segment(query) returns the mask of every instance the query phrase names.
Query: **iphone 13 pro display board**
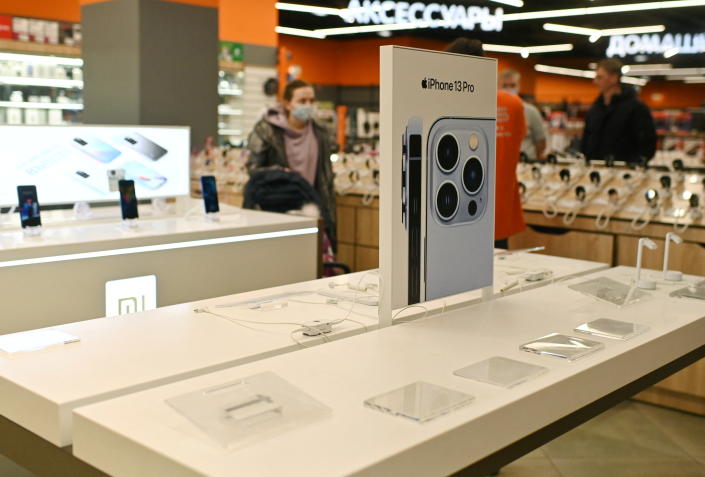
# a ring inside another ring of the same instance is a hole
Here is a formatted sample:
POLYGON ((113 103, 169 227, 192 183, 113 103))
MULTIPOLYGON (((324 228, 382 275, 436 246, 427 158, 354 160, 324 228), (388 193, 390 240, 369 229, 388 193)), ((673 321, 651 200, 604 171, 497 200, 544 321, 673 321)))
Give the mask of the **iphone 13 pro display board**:
POLYGON ((185 196, 190 194, 190 127, 146 126, 107 126, 77 125, 73 126, 0 126, 0 143, 2 147, 0 182, 0 206, 14 204, 16 186, 26 184, 34 184, 42 198, 42 204, 69 204, 77 202, 116 202, 120 199, 115 184, 111 187, 111 176, 134 181, 137 195, 142 199, 185 196))
POLYGON ((381 128, 380 251, 381 298, 379 311, 381 325, 390 324, 393 311, 408 306, 491 286, 493 274, 497 61, 493 59, 393 46, 381 47, 381 128))

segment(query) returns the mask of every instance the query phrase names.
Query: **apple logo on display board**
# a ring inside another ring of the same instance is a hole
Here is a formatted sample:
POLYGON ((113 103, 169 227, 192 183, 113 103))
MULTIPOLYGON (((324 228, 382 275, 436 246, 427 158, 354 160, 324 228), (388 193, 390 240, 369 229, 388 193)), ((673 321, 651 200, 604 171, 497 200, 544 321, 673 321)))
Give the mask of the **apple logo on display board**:
POLYGON ((425 78, 424 78, 421 83, 421 85, 423 89, 427 89, 428 85, 427 79, 425 78))

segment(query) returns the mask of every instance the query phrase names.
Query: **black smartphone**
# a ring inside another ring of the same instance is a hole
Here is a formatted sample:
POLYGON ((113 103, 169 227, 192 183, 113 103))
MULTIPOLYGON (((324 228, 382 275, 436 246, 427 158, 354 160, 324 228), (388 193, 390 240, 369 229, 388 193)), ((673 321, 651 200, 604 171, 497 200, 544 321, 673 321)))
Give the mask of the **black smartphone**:
POLYGON ((39 204, 37 194, 36 186, 32 185, 19 185, 17 189, 20 216, 22 228, 41 226, 41 221, 39 204))
POLYGON ((137 198, 135 190, 135 184, 133 180, 119 180, 119 185, 120 201, 123 220, 138 219, 138 209, 137 198))
POLYGON ((201 176, 201 182, 202 196, 204 201, 205 211, 207 213, 215 213, 219 212, 219 203, 215 176, 201 176))
POLYGON ((421 228, 422 166, 422 118, 414 117, 409 120, 402 142, 403 168, 402 184, 403 204, 402 216, 408 231, 408 285, 407 296, 409 305, 419 303, 421 299, 421 228))

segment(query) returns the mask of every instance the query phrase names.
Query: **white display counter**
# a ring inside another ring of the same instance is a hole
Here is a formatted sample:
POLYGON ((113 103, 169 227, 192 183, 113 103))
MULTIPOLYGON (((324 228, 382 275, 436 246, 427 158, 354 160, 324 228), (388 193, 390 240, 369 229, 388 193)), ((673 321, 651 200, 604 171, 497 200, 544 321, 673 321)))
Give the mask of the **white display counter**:
MULTIPOLYGON (((357 303, 349 314, 351 302, 342 301, 337 305, 321 305, 326 299, 319 295, 295 296, 297 292, 322 290, 345 292, 347 282, 356 286, 377 283, 378 275, 372 271, 295 284, 174 306, 117 318, 97 319, 53 327, 81 338, 80 342, 35 352, 12 355, 0 354, 0 415, 56 446, 70 446, 72 427, 71 411, 76 407, 221 369, 296 350, 302 347, 291 338, 292 325, 259 325, 246 322, 234 323, 218 317, 192 311, 209 306, 218 313, 251 321, 302 323, 318 319, 352 318, 335 327, 327 339, 335 339, 377 328, 377 307, 357 303), (248 310, 246 303, 255 300, 288 302, 285 308, 266 310, 248 310), (231 308, 212 308, 224 304, 241 304, 231 308)), ((515 267, 552 269, 556 279, 605 269, 605 264, 522 253, 495 259, 498 264, 508 261, 515 267)), ((306 346, 323 343, 322 338, 303 338, 300 333, 295 336, 306 346)), ((504 278, 498 265, 498 281, 504 278)))
MULTIPOLYGON (((98 218, 86 221, 62 220, 61 213, 49 214, 51 218, 39 237, 26 237, 19 228, 5 227, 0 234, 0 288, 6 298, 0 325, 0 334, 125 313, 224 295, 313 279, 317 273, 318 233, 316 219, 240 209, 224 206, 217 222, 205 219, 201 211, 191 216, 158 216, 147 213, 136 227, 124 227, 118 219, 120 213, 115 207, 95 209, 98 218), (132 282, 119 280, 139 278, 132 282)), ((194 201, 195 207, 202 208, 200 201, 194 201)))
MULTIPOLYGON (((648 376, 662 377, 664 368, 672 372, 705 354, 705 307, 702 300, 672 298, 667 295, 679 285, 660 285, 650 298, 622 308, 594 299, 567 287, 587 278, 575 279, 422 320, 377 331, 291 354, 263 360, 77 409, 74 414, 74 455, 113 476, 137 476, 246 475, 332 476, 345 475, 375 476, 448 475, 479 463, 555 425, 592 407, 601 411, 599 403, 629 397, 618 393, 635 385, 649 386, 648 376), (271 371, 333 410, 328 419, 290 430, 230 451, 216 444, 188 420, 165 403, 166 399, 230 382, 266 371, 271 371), (366 408, 363 400, 417 381, 426 381, 475 396, 475 402, 423 425, 366 408), (584 322, 604 317, 647 325, 650 330, 626 342, 589 337, 604 344, 604 349, 573 362, 519 351, 519 345, 552 332, 574 335, 573 328, 584 322), (509 390, 454 376, 452 371, 496 355, 547 367, 549 372, 509 390)), ((621 268, 595 273, 626 283, 633 277, 633 269, 621 268)))

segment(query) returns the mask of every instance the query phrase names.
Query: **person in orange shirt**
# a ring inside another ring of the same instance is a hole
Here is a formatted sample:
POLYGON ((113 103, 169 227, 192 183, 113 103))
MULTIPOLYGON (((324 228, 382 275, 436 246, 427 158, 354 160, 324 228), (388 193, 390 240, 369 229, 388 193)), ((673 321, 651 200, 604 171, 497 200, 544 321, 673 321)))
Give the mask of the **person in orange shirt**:
MULTIPOLYGON (((524 230, 525 226, 522 209, 516 170, 520 155, 521 144, 527 130, 522 99, 517 96, 498 89, 497 98, 496 155, 495 218, 495 247, 507 249, 509 237, 524 230)), ((476 56, 484 56, 482 44, 479 40, 464 38, 458 38, 444 50, 448 52, 476 56)))

